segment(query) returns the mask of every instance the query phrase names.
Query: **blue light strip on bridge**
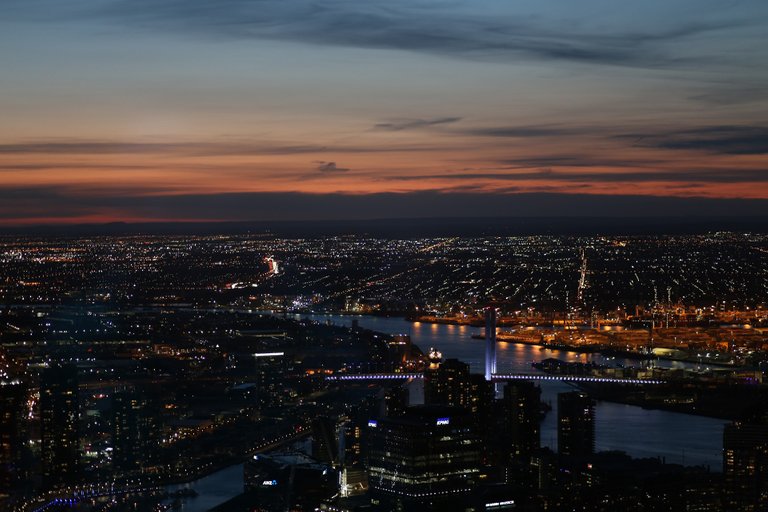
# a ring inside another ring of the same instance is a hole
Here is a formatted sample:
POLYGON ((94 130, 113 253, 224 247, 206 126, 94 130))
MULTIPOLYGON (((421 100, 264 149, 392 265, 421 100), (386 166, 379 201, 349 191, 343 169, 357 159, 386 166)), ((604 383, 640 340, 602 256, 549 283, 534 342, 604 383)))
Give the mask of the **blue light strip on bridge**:
MULTIPOLYGON (((662 380, 650 379, 629 379, 602 377, 597 377, 566 375, 511 374, 493 374, 491 380, 496 381, 521 380, 556 381, 604 383, 629 384, 642 385, 657 385, 666 383, 662 380)), ((380 374, 349 374, 328 376, 326 380, 343 381, 368 380, 397 380, 420 379, 425 376, 420 373, 384 373, 380 374)))
POLYGON ((381 374, 351 374, 328 376, 325 380, 395 380, 420 379, 425 376, 421 373, 390 373, 392 374, 383 373, 381 374))
POLYGON ((656 385, 666 383, 662 380, 646 379, 626 379, 620 378, 598 377, 563 375, 507 374, 494 374, 491 379, 495 381, 518 380, 530 380, 553 381, 585 382, 602 383, 635 384, 651 384, 656 385))

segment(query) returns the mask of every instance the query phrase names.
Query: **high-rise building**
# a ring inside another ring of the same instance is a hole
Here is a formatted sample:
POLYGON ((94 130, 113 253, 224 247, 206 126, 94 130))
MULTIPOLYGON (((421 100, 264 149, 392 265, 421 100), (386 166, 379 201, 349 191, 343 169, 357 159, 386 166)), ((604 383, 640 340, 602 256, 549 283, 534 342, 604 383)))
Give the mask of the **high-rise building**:
POLYGON ((762 423, 736 422, 725 427, 723 442, 723 467, 726 483, 726 498, 727 510, 754 511, 768 510, 768 424, 762 423))
POLYGON ((272 353, 259 353, 253 355, 255 363, 254 376, 257 389, 257 400, 260 406, 270 407, 280 406, 284 400, 285 374, 286 359, 283 352, 276 352, 272 353))
POLYGON ((485 422, 491 418, 489 418, 495 398, 495 384, 485 380, 483 375, 479 374, 471 374, 469 378, 468 401, 466 407, 477 420, 485 422))
POLYGON ((365 422, 356 418, 341 422, 337 427, 337 435, 339 447, 339 461, 345 466, 352 466, 360 463, 363 455, 362 451, 363 435, 365 428, 365 422))
POLYGON ((79 478, 80 470, 79 421, 78 385, 77 370, 74 366, 53 366, 42 371, 40 382, 41 451, 41 459, 43 482, 46 487, 52 487, 73 482, 79 478))
POLYGON ((24 385, 16 381, 0 381, 0 504, 2 499, 13 491, 22 477, 23 438, 23 421, 26 393, 24 385))
POLYGON ((484 459, 488 460, 495 450, 496 420, 493 415, 495 395, 494 383, 486 380, 482 374, 471 374, 469 365, 456 359, 449 359, 439 365, 433 364, 425 371, 424 394, 424 401, 425 405, 458 407, 464 409, 468 413, 476 435, 481 439, 484 459))
POLYGON ((404 510, 421 509, 426 506, 436 510, 454 510, 449 504, 471 492, 478 482, 481 462, 481 448, 471 416, 465 409, 439 406, 417 406, 409 408, 403 416, 370 421, 368 427, 368 460, 369 486, 375 499, 391 504, 393 510, 402 506, 404 510))
POLYGON ((586 457, 594 454, 595 444, 595 428, 594 401, 587 394, 577 391, 558 394, 558 451, 561 455, 575 457, 586 457))
POLYGON ((390 417, 403 415, 409 405, 409 391, 406 385, 400 384, 387 389, 384 392, 384 416, 390 417))
POLYGON ((471 387, 470 369, 469 365, 456 359, 448 359, 440 364, 432 365, 425 371, 424 394, 424 401, 426 405, 432 405, 453 406, 469 408, 471 399, 470 395, 471 387))
POLYGON ((112 397, 113 427, 112 431, 113 451, 112 459, 114 468, 119 471, 130 471, 139 469, 147 462, 153 458, 155 436, 158 430, 157 421, 157 416, 152 409, 150 399, 136 390, 123 390, 114 393, 112 397))
POLYGON ((527 462, 540 447, 540 439, 541 389, 530 381, 514 381, 508 383, 504 389, 504 395, 502 403, 503 417, 504 421, 502 438, 505 445, 505 451, 514 459, 527 462))
POLYGON ((330 418, 326 416, 319 416, 312 421, 312 454, 314 459, 323 462, 331 464, 338 462, 339 451, 337 439, 337 432, 335 422, 330 418))
POLYGON ((412 343, 409 335, 403 334, 399 334, 397 335, 393 335, 391 339, 388 343, 388 355, 390 362, 391 362, 397 365, 405 364, 411 357, 412 343))
POLYGON ((495 383, 486 381, 483 374, 471 374, 469 379, 468 402, 466 408, 470 414, 475 430, 482 442, 483 454, 483 460, 487 463, 498 461, 497 444, 499 419, 497 413, 495 394, 495 383))

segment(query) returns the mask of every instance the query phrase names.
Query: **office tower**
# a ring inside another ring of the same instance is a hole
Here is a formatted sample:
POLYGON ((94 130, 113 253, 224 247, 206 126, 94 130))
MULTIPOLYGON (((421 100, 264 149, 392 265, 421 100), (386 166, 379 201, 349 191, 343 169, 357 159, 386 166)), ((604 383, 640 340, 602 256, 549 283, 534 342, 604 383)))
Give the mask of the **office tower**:
POLYGON ((455 406, 469 408, 470 404, 470 389, 471 385, 469 365, 456 359, 449 359, 442 363, 432 365, 425 371, 424 394, 425 405, 434 405, 455 406))
POLYGON ((396 366, 404 364, 411 358, 412 343, 409 335, 403 334, 393 335, 391 340, 387 343, 389 361, 393 363, 396 366))
POLYGON ((488 419, 495 399, 495 384, 485 380, 483 375, 479 374, 471 374, 469 377, 469 383, 467 401, 466 407, 473 416, 484 421, 488 419))
POLYGON ((139 469, 147 462, 153 458, 155 437, 159 431, 157 415, 151 406, 151 400, 137 390, 121 390, 113 394, 112 401, 113 467, 119 471, 130 471, 139 469))
POLYGON ((335 423, 332 419, 325 416, 316 417, 312 422, 312 434, 313 438, 312 449, 312 455, 315 460, 331 464, 338 462, 339 451, 336 436, 336 428, 335 423))
POLYGON ((346 466, 351 466, 360 463, 362 458, 362 448, 363 434, 366 422, 358 419, 348 420, 338 425, 337 434, 339 446, 339 459, 342 464, 346 466))
POLYGON ((457 407, 464 409, 469 415, 469 420, 475 433, 481 441, 483 459, 488 460, 496 456, 495 441, 497 430, 495 426, 498 419, 493 417, 493 410, 495 395, 494 384, 486 380, 482 374, 470 374, 469 365, 455 359, 449 359, 436 367, 432 366, 425 371, 424 394, 424 401, 426 405, 457 407))
POLYGON ((485 319, 486 323, 485 332, 485 378, 487 381, 491 381, 491 376, 496 373, 496 336, 497 314, 496 308, 488 307, 485 311, 485 319))
POLYGON ((257 400, 259 405, 265 407, 273 407, 282 405, 285 385, 285 367, 286 361, 283 352, 270 352, 253 354, 255 363, 254 374, 254 378, 257 390, 257 400))
POLYGON ((728 510, 753 511, 768 510, 768 424, 762 423, 736 422, 725 427, 723 441, 723 467, 726 483, 726 504, 728 510))
POLYGON ((480 374, 472 374, 469 379, 468 400, 466 408, 469 413, 476 432, 482 442, 483 452, 483 458, 486 462, 498 460, 498 451, 497 446, 498 430, 497 426, 499 419, 496 414, 495 387, 494 383, 485 380, 484 375, 480 374))
POLYGON ((504 422, 502 439, 505 445, 505 450, 514 460, 527 461, 540 449, 540 439, 541 389, 530 381, 512 381, 505 386, 502 406, 504 422))
POLYGON ((558 394, 558 450, 561 455, 576 457, 586 457, 594 454, 595 442, 594 402, 587 394, 577 391, 558 394))
POLYGON ((399 416, 404 414, 409 404, 409 390, 403 383, 384 390, 384 416, 392 417, 399 416))
POLYGON ((24 439, 23 432, 23 419, 25 411, 26 391, 24 385, 17 381, 8 381, 0 380, 0 504, 4 497, 11 493, 23 477, 22 468, 24 439))
POLYGON ((42 371, 40 382, 41 451, 41 459, 43 482, 47 488, 74 482, 79 478, 80 469, 78 388, 77 369, 73 366, 53 366, 42 371))
POLYGON ((481 447, 469 413, 461 408, 437 406, 418 406, 409 408, 403 416, 370 421, 368 428, 368 461, 369 485, 374 497, 391 504, 393 508, 401 506, 406 510, 429 506, 437 510, 454 510, 446 504, 454 503, 475 488, 480 471, 481 457, 481 447))

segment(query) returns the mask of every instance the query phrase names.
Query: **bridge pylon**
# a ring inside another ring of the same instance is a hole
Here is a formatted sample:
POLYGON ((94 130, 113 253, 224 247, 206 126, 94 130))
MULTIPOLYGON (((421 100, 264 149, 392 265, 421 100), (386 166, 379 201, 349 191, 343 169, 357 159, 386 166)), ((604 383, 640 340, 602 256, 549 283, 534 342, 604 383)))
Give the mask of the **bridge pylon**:
POLYGON ((485 379, 490 382, 493 376, 496 372, 497 367, 496 344, 497 312, 495 307, 490 306, 485 308, 485 319, 486 323, 485 328, 485 379))

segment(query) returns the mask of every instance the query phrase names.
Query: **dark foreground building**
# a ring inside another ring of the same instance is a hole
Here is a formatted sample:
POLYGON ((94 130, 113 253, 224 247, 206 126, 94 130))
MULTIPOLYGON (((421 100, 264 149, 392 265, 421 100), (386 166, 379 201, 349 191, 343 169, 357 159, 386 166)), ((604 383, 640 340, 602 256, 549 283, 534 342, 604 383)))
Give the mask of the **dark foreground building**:
POLYGON ((726 483, 726 503, 728 510, 753 511, 761 511, 768 510, 768 424, 761 422, 736 422, 725 427, 723 447, 723 466, 726 483))
POLYGON ((595 449, 594 403, 591 397, 581 391, 570 392, 558 394, 558 450, 561 456, 583 458, 592 455, 595 449))
POLYGON ((242 506, 218 507, 222 510, 243 511, 252 511, 313 510, 323 499, 332 494, 337 488, 337 480, 334 473, 328 465, 319 463, 303 454, 296 452, 279 452, 275 453, 256 455, 244 465, 244 479, 246 495, 242 506))
POLYGON ((369 449, 368 460, 369 482, 372 498, 385 510, 423 510, 427 507, 433 510, 463 510, 463 502, 477 485, 481 469, 481 446, 469 414, 461 408, 434 406, 409 407, 403 416, 369 422, 369 449))
POLYGON ((532 382, 528 381, 514 381, 508 383, 504 389, 504 395, 502 403, 502 412, 503 424, 500 437, 504 444, 508 457, 513 460, 528 462, 535 453, 540 449, 541 389, 532 382))
POLYGON ((26 394, 26 389, 20 382, 0 381, 0 510, 4 509, 2 504, 5 497, 14 491, 23 478, 22 469, 23 463, 22 459, 24 440, 24 434, 22 424, 26 394))
POLYGON ((112 401, 113 427, 112 432, 113 450, 113 467, 117 473, 128 472, 138 470, 145 466, 156 458, 156 438, 159 432, 159 420, 155 405, 147 390, 128 389, 113 393, 112 401))
POLYGON ((40 388, 41 442, 41 461, 43 477, 43 483, 47 488, 76 482, 80 476, 79 419, 78 387, 77 370, 74 366, 54 366, 43 371, 41 375, 40 388))

